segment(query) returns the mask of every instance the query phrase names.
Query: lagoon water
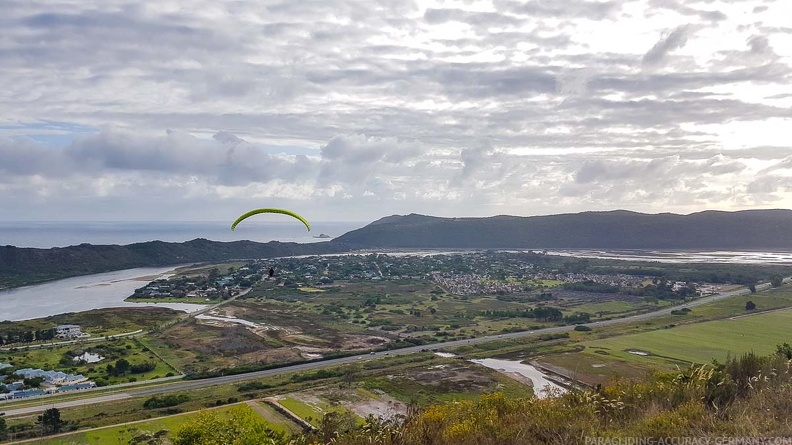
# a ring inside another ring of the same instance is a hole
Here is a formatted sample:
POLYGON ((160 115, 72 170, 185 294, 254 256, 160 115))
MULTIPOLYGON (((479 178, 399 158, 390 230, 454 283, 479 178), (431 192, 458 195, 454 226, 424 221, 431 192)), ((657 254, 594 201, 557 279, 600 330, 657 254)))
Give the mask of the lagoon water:
POLYGON ((660 250, 605 250, 583 249, 570 249, 556 250, 548 249, 547 254, 573 257, 638 261, 669 263, 709 263, 732 264, 792 264, 792 251, 721 251, 679 250, 668 251, 660 250))
POLYGON ((175 267, 161 267, 157 268, 138 268, 70 278, 14 289, 0 291, 0 321, 7 320, 16 321, 50 316, 70 312, 76 312, 109 307, 128 307, 159 306, 189 312, 203 308, 203 305, 176 303, 132 303, 123 301, 138 288, 159 277, 165 277, 175 267))

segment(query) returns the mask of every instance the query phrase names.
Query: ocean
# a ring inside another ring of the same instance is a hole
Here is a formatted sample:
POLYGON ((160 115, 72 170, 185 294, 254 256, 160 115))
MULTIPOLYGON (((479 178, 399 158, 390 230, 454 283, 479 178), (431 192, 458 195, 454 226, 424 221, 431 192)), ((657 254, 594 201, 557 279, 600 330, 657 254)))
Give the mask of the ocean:
POLYGON ((259 242, 277 241, 307 243, 328 240, 315 237, 321 234, 335 237, 368 224, 363 222, 311 222, 312 229, 309 233, 300 222, 291 223, 252 221, 248 220, 242 223, 232 233, 230 223, 222 222, 45 222, 41 221, 27 222, 0 222, 0 246, 8 245, 39 248, 63 247, 85 243, 94 244, 113 244, 122 245, 156 240, 170 242, 183 242, 198 238, 203 238, 215 241, 228 241, 249 240, 259 242))

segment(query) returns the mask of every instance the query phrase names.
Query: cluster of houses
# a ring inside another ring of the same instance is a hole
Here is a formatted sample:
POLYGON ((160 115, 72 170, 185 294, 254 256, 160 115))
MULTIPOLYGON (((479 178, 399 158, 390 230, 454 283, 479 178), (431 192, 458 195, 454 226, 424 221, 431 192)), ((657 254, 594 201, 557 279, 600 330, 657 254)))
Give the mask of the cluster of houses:
POLYGON ((432 273, 431 279, 451 293, 457 295, 493 294, 500 292, 509 293, 523 291, 527 284, 513 283, 500 280, 493 280, 488 277, 476 274, 461 274, 439 273, 432 273))
MULTIPOLYGON (((87 389, 96 387, 96 384, 83 375, 74 375, 65 373, 58 371, 48 371, 39 369, 27 368, 15 370, 13 375, 28 379, 41 378, 42 381, 39 388, 26 388, 24 380, 6 382, 9 376, 0 376, 0 384, 5 386, 6 393, 0 393, 0 400, 20 399, 29 397, 70 391, 87 389)), ((4 364, 0 364, 0 369, 9 367, 12 365, 4 364)))
MULTIPOLYGON (((5 392, 0 393, 0 400, 18 399, 47 394, 93 388, 96 384, 83 375, 71 375, 63 372, 30 368, 22 368, 14 371, 12 375, 0 375, 0 385, 5 388, 5 392), (37 379, 42 380, 38 388, 32 388, 26 386, 24 379, 37 379), (17 377, 12 381, 9 377, 17 377)), ((83 332, 79 325, 64 324, 54 327, 56 339, 75 339, 88 337, 91 335, 83 332)), ((82 356, 75 357, 75 361, 95 362, 98 355, 86 353, 82 356)), ((0 363, 0 369, 12 367, 12 365, 0 363)))
POLYGON ((604 275, 583 273, 553 273, 547 272, 527 273, 511 281, 497 280, 485 275, 473 274, 459 274, 435 272, 431 274, 431 280, 442 286, 450 292, 457 295, 493 294, 498 293, 509 293, 523 291, 526 286, 530 286, 529 280, 544 280, 565 282, 590 282, 623 288, 639 286, 646 278, 631 275, 621 274, 604 275))
POLYGON ((208 277, 199 277, 193 282, 184 277, 165 279, 160 279, 153 281, 141 288, 136 289, 131 298, 204 298, 208 300, 232 296, 251 285, 252 281, 261 277, 257 275, 261 266, 257 263, 251 263, 226 276, 208 277))

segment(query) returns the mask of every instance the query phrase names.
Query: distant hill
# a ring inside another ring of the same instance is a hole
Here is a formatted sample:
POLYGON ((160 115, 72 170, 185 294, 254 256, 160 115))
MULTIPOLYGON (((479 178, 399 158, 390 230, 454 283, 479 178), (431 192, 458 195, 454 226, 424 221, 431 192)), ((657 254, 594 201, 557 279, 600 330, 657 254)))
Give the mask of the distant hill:
POLYGON ((61 248, 41 249, 0 246, 0 289, 60 278, 138 267, 162 266, 201 262, 222 261, 232 259, 265 258, 283 256, 334 253, 340 248, 326 242, 305 244, 273 242, 259 243, 250 241, 220 242, 201 239, 179 243, 153 241, 122 246, 116 245, 98 245, 84 244, 61 248))
POLYGON ((331 244, 350 249, 367 248, 584 248, 619 249, 792 249, 792 210, 753 210, 732 212, 708 211, 686 215, 669 214, 646 214, 619 210, 613 211, 526 217, 498 216, 483 218, 441 218, 415 214, 385 217, 360 229, 352 231, 334 239, 331 244))
POLYGON ((596 212, 529 217, 499 216, 484 218, 441 218, 414 214, 389 216, 327 242, 306 244, 271 242, 259 243, 250 241, 220 242, 198 239, 182 243, 172 243, 156 241, 126 245, 83 245, 48 249, 19 248, 11 246, 0 247, 0 289, 67 277, 138 267, 159 266, 238 259, 337 253, 358 249, 391 248, 585 248, 612 249, 792 249, 792 210, 752 210, 735 212, 709 211, 687 215, 665 214, 646 214, 624 211, 596 212))

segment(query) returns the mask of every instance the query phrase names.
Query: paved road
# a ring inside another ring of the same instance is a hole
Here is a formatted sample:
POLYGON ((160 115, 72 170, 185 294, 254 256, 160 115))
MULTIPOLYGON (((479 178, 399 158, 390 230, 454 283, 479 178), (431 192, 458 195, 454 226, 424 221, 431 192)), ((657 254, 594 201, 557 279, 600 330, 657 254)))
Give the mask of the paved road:
MULTIPOLYGON (((383 352, 372 353, 296 365, 235 375, 224 376, 199 380, 185 381, 132 390, 66 402, 49 402, 42 400, 40 404, 23 408, 4 410, 7 417, 32 414, 43 411, 51 407, 64 408, 153 395, 177 391, 192 390, 210 386, 237 382, 286 373, 311 370, 387 356, 411 354, 428 349, 451 348, 500 340, 567 332, 573 330, 575 326, 570 325, 510 333, 417 346, 383 352)), ((598 327, 639 322, 666 315, 670 315, 671 311, 683 307, 691 308, 740 295, 749 294, 749 289, 740 289, 697 299, 684 304, 665 308, 660 310, 612 320, 593 322, 585 325, 592 327, 598 327)), ((769 284, 757 286, 757 292, 770 288, 769 284)))

